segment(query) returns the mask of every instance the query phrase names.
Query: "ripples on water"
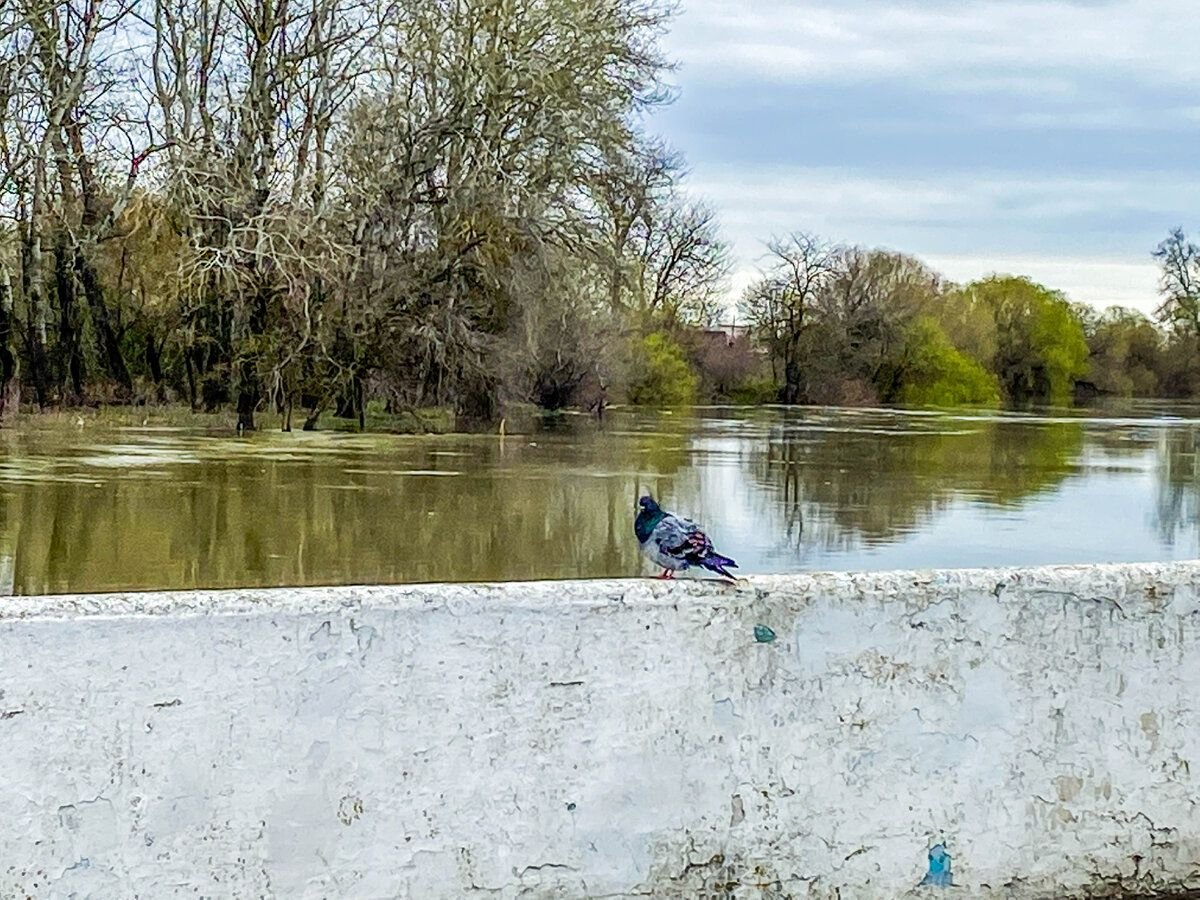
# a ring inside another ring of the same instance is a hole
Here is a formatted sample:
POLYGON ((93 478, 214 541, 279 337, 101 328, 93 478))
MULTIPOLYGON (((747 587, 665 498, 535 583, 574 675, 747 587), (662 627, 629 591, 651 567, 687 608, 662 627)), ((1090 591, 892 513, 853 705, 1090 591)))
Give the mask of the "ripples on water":
POLYGON ((720 550, 740 561, 743 572, 1173 559, 1196 556, 1200 541, 1196 447, 1200 419, 1195 406, 1127 405, 1118 413, 945 413, 872 410, 714 408, 656 413, 615 410, 602 426, 577 415, 551 420, 535 434, 416 437, 262 432, 240 440, 174 428, 0 431, 0 594, 157 588, 612 576, 644 572, 630 531, 635 498, 648 490, 673 509, 703 521, 720 550))

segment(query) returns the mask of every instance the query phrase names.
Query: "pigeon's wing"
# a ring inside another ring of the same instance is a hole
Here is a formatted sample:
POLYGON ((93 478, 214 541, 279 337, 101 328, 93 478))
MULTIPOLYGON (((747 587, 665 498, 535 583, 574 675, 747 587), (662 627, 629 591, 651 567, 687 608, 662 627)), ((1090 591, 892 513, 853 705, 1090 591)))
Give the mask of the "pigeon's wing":
POLYGON ((658 525, 651 536, 664 555, 697 564, 713 550, 712 543, 695 522, 668 514, 658 525))

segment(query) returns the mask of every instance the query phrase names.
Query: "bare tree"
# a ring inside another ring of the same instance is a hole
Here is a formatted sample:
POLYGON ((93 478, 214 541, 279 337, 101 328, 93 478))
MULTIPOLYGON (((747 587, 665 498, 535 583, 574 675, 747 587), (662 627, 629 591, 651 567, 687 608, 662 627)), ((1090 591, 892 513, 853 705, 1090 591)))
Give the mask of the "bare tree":
POLYGON ((849 247, 838 250, 834 262, 834 273, 826 289, 817 299, 817 310, 821 320, 826 347, 843 378, 857 378, 878 388, 883 396, 889 396, 897 386, 888 382, 899 376, 893 362, 906 338, 906 327, 941 290, 940 277, 917 259, 892 251, 849 247))
POLYGON ((682 161, 645 135, 638 111, 665 98, 658 41, 669 11, 656 0, 479 3, 457 0, 14 0, 0 7, 0 198, 0 271, 11 273, 0 299, 0 387, 25 379, 38 403, 136 395, 149 381, 155 396, 185 395, 195 408, 235 404, 240 427, 252 429, 265 405, 277 408, 287 429, 295 403, 307 407, 306 427, 327 407, 363 421, 368 388, 396 405, 454 404, 463 412, 491 416, 503 394, 562 402, 596 364, 597 335, 612 334, 631 313, 656 322, 702 321, 715 305, 726 260, 710 209, 681 199, 682 161))
POLYGON ((800 356, 802 340, 821 299, 833 281, 838 250, 810 234, 797 232, 785 238, 774 238, 768 244, 770 264, 761 278, 747 288, 742 300, 742 309, 747 320, 766 342, 774 358, 782 362, 784 381, 780 399, 785 403, 799 403, 803 393, 803 371, 800 356))
POLYGON ((657 215, 648 221, 641 262, 641 293, 644 315, 672 326, 686 321, 710 325, 719 314, 730 267, 728 247, 720 237, 715 212, 705 202, 686 202, 671 195, 656 211, 657 215))
POLYGON ((1156 311, 1157 319, 1166 322, 1195 339, 1200 340, 1200 247, 1188 240, 1181 228, 1174 228, 1167 239, 1161 242, 1152 255, 1161 262, 1160 291, 1165 298, 1156 311))

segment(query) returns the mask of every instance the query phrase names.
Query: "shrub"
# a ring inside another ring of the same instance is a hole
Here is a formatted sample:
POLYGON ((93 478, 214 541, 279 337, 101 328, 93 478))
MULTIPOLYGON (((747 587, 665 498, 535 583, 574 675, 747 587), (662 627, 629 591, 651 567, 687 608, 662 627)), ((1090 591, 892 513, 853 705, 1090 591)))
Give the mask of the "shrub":
POLYGON ((680 346, 669 335, 660 332, 647 335, 635 349, 633 375, 628 390, 628 398, 631 403, 642 405, 669 406, 686 405, 695 402, 699 379, 688 363, 680 346))

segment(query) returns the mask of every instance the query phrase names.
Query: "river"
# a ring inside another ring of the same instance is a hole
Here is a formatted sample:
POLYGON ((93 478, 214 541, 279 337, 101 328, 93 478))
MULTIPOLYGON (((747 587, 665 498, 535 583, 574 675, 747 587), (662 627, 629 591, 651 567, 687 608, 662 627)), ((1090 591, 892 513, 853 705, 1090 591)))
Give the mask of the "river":
POLYGON ((738 560, 741 573, 1179 559, 1200 551, 1200 485, 1195 464, 1200 408, 1129 403, 1118 411, 978 414, 876 410, 707 408, 668 412, 612 411, 602 425, 579 415, 549 420, 532 434, 412 436, 261 432, 241 438, 188 428, 44 427, 34 422, 0 429, 0 593, 28 594, 139 589, 628 576, 652 571, 638 556, 631 528, 636 496, 646 492, 704 524, 720 551, 738 560))

